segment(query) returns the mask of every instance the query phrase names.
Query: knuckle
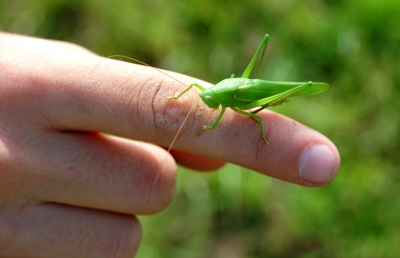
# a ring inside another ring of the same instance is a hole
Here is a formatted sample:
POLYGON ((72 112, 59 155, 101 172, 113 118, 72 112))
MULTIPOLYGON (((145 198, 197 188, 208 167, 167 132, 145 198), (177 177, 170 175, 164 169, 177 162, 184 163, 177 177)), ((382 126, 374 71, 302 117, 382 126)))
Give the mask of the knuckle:
POLYGON ((146 213, 151 213, 158 212, 164 209, 168 206, 172 199, 173 195, 175 191, 175 180, 171 177, 166 175, 166 173, 162 173, 165 171, 160 171, 154 176, 148 189, 148 195, 147 193, 148 198, 145 199, 145 209, 146 213))
POLYGON ((173 79, 160 76, 141 78, 140 85, 132 95, 131 102, 132 107, 130 111, 132 115, 132 122, 136 127, 138 131, 145 132, 141 135, 145 140, 153 142, 156 141, 166 146, 171 143, 172 138, 176 135, 183 123, 185 123, 181 130, 181 137, 187 133, 191 128, 194 122, 193 118, 186 119, 192 107, 198 99, 197 94, 186 94, 177 100, 167 100, 167 97, 176 95, 176 88, 181 89, 180 84, 169 81, 173 79))
POLYGON ((165 158, 159 160, 158 162, 159 164, 150 169, 148 174, 149 178, 146 180, 147 184, 146 184, 144 192, 143 205, 145 213, 152 213, 160 211, 167 207, 171 201, 173 196, 175 192, 176 184, 176 167, 173 160, 171 156, 166 154, 165 158))
POLYGON ((174 194, 176 181, 176 165, 171 155, 161 148, 148 144, 139 143, 139 148, 133 150, 133 154, 118 155, 120 162, 110 167, 110 171, 116 170, 123 171, 118 178, 113 178, 113 183, 118 185, 119 189, 115 192, 119 194, 117 200, 113 202, 114 209, 121 212, 129 214, 150 214, 164 209, 170 202, 174 194), (121 162, 121 156, 125 156, 126 162, 121 162))
POLYGON ((142 165, 137 171, 147 171, 144 173, 138 173, 135 181, 136 183, 130 186, 131 188, 128 203, 136 203, 135 207, 131 207, 131 210, 134 211, 146 214, 157 212, 165 208, 171 201, 175 191, 176 183, 176 165, 171 155, 161 149, 153 149, 152 153, 143 158, 142 165))
POLYGON ((104 257, 133 257, 137 251, 140 241, 141 233, 141 229, 140 225, 138 221, 135 217, 128 217, 126 220, 122 219, 119 228, 118 227, 119 232, 116 238, 114 238, 115 242, 110 250, 110 254, 104 257))

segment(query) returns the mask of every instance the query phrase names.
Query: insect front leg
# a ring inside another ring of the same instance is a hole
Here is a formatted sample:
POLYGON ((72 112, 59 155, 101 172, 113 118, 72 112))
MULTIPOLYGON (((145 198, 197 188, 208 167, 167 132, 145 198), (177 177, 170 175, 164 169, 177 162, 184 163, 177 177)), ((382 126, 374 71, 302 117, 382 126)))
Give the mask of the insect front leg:
POLYGON ((232 110, 240 114, 248 116, 252 118, 257 121, 259 125, 260 133, 264 141, 268 146, 269 144, 269 143, 266 139, 264 134, 263 125, 263 124, 259 116, 252 113, 246 112, 237 108, 233 107, 231 107, 232 110))
POLYGON ((222 107, 221 111, 216 120, 213 124, 212 126, 203 126, 201 130, 196 134, 196 137, 199 137, 204 130, 209 129, 213 129, 217 126, 223 115, 226 109, 226 107, 222 107))
POLYGON ((169 100, 173 99, 177 99, 179 98, 187 92, 194 86, 198 88, 203 91, 203 90, 207 89, 199 84, 195 83, 194 83, 190 85, 185 89, 185 90, 176 96, 167 97, 166 99, 169 100))

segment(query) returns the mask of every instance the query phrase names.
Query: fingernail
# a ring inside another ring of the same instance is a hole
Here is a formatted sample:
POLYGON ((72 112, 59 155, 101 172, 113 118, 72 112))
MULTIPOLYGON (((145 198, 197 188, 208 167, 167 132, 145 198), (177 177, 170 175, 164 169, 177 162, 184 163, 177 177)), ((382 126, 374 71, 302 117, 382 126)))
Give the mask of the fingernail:
POLYGON ((307 182, 311 186, 320 184, 328 182, 336 175, 338 167, 338 162, 333 152, 327 145, 323 144, 314 144, 306 147, 302 152, 300 156, 299 163, 299 174, 300 178, 307 182))

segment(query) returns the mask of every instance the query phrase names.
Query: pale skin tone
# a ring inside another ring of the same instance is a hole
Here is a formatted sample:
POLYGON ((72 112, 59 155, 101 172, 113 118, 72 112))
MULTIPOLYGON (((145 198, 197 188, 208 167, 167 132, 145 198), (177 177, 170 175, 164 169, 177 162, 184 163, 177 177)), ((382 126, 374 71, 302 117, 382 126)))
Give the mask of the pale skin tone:
MULTIPOLYGON (((329 183, 335 176, 340 164, 339 154, 333 143, 323 135, 291 119, 267 110, 258 113, 265 125, 263 130, 271 146, 266 146, 259 133, 257 124, 249 118, 228 110, 217 128, 196 138, 196 134, 203 125, 212 123, 217 114, 204 107, 200 115, 196 116, 196 110, 188 119, 170 154, 158 145, 168 147, 190 108, 199 99, 195 91, 178 100, 166 101, 166 97, 174 95, 185 87, 151 68, 102 58, 78 46, 67 43, 43 40, 9 34, 0 33, 0 257, 132 257, 139 246, 141 230, 135 215, 156 213, 165 208, 173 198, 176 176, 176 162, 197 170, 212 170, 231 162, 279 179, 306 186, 319 186, 329 183)), ((178 74, 173 75, 188 84, 195 79, 178 74)))

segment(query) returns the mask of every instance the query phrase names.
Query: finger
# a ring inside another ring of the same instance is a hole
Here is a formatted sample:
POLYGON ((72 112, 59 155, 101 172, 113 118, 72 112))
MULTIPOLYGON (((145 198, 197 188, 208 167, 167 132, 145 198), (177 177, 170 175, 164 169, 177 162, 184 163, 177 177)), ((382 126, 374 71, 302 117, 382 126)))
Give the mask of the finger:
MULTIPOLYGON (((25 81, 26 88, 21 89, 20 94, 30 94, 35 99, 40 99, 39 111, 43 113, 46 119, 52 121, 52 126, 61 129, 65 129, 102 131, 126 137, 157 143, 164 146, 168 146, 179 128, 191 106, 199 100, 196 92, 190 92, 178 100, 166 102, 165 98, 175 94, 184 88, 181 84, 153 69, 145 67, 92 57, 70 56, 54 63, 42 63, 39 71, 35 71, 35 80, 25 81), (71 69, 59 69, 66 66, 71 69), (37 91, 39 84, 41 91, 37 91), (47 106, 53 107, 50 111, 47 106)), ((324 136, 294 121, 267 111, 259 113, 265 125, 264 129, 271 146, 267 148, 261 139, 253 120, 228 111, 216 129, 204 133, 198 138, 193 137, 203 125, 212 124, 217 116, 205 108, 198 108, 195 115, 190 116, 176 141, 175 148, 200 155, 235 163, 290 182, 307 185, 321 185, 330 181, 336 173, 340 163, 339 155, 335 146, 324 136)), ((186 83, 195 81, 201 84, 208 85, 203 82, 180 75, 174 74, 176 78, 186 83)), ((29 116, 25 118, 32 123, 38 123, 33 118, 38 116, 29 116)), ((54 60, 55 56, 47 56, 46 60, 54 60)), ((15 72, 19 69, 9 69, 15 72)))
MULTIPOLYGON (((19 195, 29 196, 28 198, 36 201, 57 203, 131 214, 147 214, 157 212, 166 207, 171 200, 175 190, 176 166, 172 157, 164 150, 157 146, 98 134, 70 133, 44 133, 40 138, 36 139, 32 146, 28 146, 15 143, 10 155, 15 162, 14 169, 19 171, 20 177, 7 185, 13 185, 24 186, 18 188, 19 195), (35 150, 30 153, 24 150, 35 150)), ((24 140, 20 140, 24 145, 24 140)), ((5 143, 10 146, 9 142, 5 143)))
POLYGON ((136 218, 132 216, 102 211, 48 203, 28 205, 16 210, 7 209, 6 212, 0 214, 6 222, 2 224, 2 230, 3 234, 0 243, 4 244, 1 250, 3 257, 41 257, 133 257, 138 247, 141 233, 140 226, 136 218), (20 230, 21 225, 25 230, 20 230))

